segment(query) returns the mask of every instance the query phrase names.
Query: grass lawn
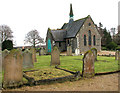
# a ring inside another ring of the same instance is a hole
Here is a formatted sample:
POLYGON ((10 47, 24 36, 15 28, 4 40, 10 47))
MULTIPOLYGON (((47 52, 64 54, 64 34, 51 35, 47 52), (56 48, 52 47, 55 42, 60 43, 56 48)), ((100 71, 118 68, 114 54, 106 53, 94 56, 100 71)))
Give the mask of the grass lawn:
MULTIPOLYGON (((118 61, 115 60, 115 57, 108 57, 98 56, 98 58, 97 56, 98 60, 99 61, 95 62, 95 73, 106 72, 114 71, 118 70, 118 61)), ((78 71, 82 72, 82 68, 83 62, 82 60, 83 56, 60 56, 60 66, 58 67, 73 71, 78 71)), ((42 56, 38 56, 37 54, 37 61, 38 62, 34 63, 34 68, 30 69, 26 69, 23 71, 27 70, 31 70, 40 69, 40 70, 44 69, 48 69, 52 67, 52 68, 55 66, 50 66, 51 57, 50 55, 42 56)))
MULTIPOLYGON (((69 75, 70 75, 70 73, 60 70, 54 68, 54 66, 50 66, 51 57, 50 55, 40 56, 37 55, 37 62, 34 63, 34 68, 29 69, 25 69, 22 71, 34 70, 38 70, 40 71, 30 72, 31 73, 27 72, 26 74, 31 77, 34 77, 35 80, 44 79, 58 77, 69 75)), ((108 57, 98 56, 98 58, 97 56, 98 60, 99 61, 95 62, 95 73, 106 72, 114 71, 118 70, 118 61, 115 60, 115 57, 108 57)), ((60 56, 60 66, 58 67, 62 68, 72 71, 80 71, 82 74, 82 68, 83 62, 82 60, 83 56, 60 56)), ((27 81, 24 77, 23 80, 24 82, 28 82, 27 81)), ((4 75, 4 72, 1 73, 4 75)), ((3 77, 2 78, 3 80, 3 77)))

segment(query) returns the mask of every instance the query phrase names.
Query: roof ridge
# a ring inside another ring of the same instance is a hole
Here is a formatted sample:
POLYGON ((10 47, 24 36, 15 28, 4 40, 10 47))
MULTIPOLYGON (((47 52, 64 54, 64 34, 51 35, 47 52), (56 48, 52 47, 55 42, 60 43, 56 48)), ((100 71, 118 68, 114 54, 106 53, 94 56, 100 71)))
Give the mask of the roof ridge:
POLYGON ((74 22, 81 20, 88 18, 89 14, 88 16, 80 19, 75 20, 74 22))

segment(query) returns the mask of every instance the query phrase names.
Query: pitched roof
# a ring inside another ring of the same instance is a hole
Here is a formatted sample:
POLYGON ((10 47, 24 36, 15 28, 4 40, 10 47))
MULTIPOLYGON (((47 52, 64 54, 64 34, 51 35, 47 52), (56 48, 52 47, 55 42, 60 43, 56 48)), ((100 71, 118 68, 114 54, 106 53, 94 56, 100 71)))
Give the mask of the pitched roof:
POLYGON ((52 35, 55 41, 65 41, 66 34, 66 30, 62 29, 63 30, 51 30, 52 35))
POLYGON ((68 24, 67 33, 66 38, 68 38, 75 37, 78 32, 84 23, 86 19, 86 17, 75 21, 74 21, 70 24, 68 24))

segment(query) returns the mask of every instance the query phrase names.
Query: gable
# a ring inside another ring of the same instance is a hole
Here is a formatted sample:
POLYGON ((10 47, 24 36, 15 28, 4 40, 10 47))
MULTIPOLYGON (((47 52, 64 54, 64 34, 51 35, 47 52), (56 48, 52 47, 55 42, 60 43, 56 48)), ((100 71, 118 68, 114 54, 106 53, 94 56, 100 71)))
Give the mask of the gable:
POLYGON ((65 41, 66 34, 66 30, 51 30, 51 33, 55 41, 65 41))
MULTIPOLYGON (((91 34, 95 34, 100 37, 101 37, 95 24, 94 23, 94 22, 90 16, 88 14, 88 16, 81 28, 78 32, 80 32, 82 34, 89 34, 87 33, 89 30, 93 33, 91 34), (90 25, 89 26, 89 24, 90 24, 90 25)), ((78 34, 77 32, 76 36, 78 34)))

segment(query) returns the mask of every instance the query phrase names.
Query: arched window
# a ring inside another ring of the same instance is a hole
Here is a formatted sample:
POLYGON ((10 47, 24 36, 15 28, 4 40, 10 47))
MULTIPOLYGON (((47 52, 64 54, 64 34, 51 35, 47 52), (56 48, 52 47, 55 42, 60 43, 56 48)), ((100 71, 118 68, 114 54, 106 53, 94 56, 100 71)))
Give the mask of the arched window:
POLYGON ((93 44, 95 47, 96 43, 96 38, 94 34, 93 39, 93 44))
POLYGON ((84 45, 85 47, 87 43, 86 42, 86 35, 84 35, 84 45))
POLYGON ((88 42, 90 46, 91 44, 91 31, 89 30, 88 34, 89 40, 88 42))

